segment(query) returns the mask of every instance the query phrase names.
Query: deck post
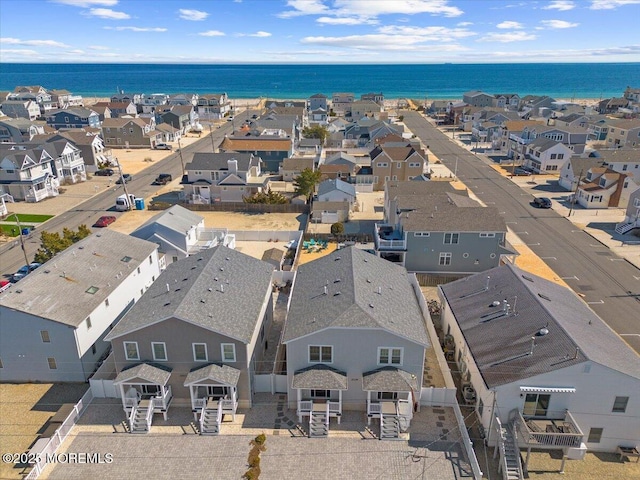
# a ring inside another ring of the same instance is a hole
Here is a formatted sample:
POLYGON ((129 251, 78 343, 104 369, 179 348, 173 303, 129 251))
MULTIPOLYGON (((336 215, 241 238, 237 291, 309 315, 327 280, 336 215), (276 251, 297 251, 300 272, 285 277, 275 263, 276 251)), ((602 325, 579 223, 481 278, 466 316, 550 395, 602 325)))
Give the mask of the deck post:
POLYGON ((370 398, 371 392, 369 391, 367 391, 367 425, 370 426, 371 420, 371 416, 369 411, 370 407, 370 402, 371 402, 370 398))
POLYGON ((562 474, 566 473, 564 471, 565 464, 567 457, 567 450, 565 449, 563 449, 563 454, 561 466, 559 473, 562 474))
POLYGON ((525 471, 528 471, 528 464, 531 452, 531 447, 530 445, 527 449, 527 453, 525 461, 525 465, 524 467, 525 471))
POLYGON ((165 403, 165 399, 166 389, 165 385, 161 385, 161 391, 163 403, 163 415, 165 422, 167 419, 167 406, 165 403))

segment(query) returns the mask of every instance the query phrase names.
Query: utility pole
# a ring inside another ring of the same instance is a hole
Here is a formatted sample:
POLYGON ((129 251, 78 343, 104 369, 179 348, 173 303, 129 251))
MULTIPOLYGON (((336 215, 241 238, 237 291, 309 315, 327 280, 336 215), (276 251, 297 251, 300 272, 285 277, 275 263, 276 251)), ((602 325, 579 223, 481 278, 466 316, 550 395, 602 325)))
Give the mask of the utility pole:
POLYGON ((456 157, 455 165, 454 170, 454 179, 458 180, 457 179, 457 175, 458 161, 458 157, 456 157))
POLYGON ((121 182, 123 186, 124 192, 126 196, 127 208, 127 210, 131 210, 133 206, 130 201, 130 197, 128 193, 126 181, 123 175, 122 169, 118 159, 117 160, 117 156, 115 159, 116 160, 116 164, 118 168, 121 182))
POLYGON ((583 173, 583 170, 581 170, 579 176, 573 196, 573 197, 570 202, 570 209, 568 214, 567 217, 570 217, 572 213, 573 209, 573 205, 577 202, 577 194, 583 173))
POLYGON ((21 249, 22 249, 25 261, 25 263, 27 266, 31 263, 28 260, 24 243, 24 241, 22 233, 22 228, 21 224, 19 220, 18 214, 14 214, 19 231, 20 241, 21 245, 21 249))
POLYGON ((185 166, 183 158, 181 145, 180 142, 180 137, 178 137, 178 150, 182 167, 182 176, 186 175, 185 174, 185 166))
POLYGON ((212 148, 212 153, 215 153, 215 149, 213 137, 212 127, 211 123, 209 123, 210 135, 211 144, 212 148))

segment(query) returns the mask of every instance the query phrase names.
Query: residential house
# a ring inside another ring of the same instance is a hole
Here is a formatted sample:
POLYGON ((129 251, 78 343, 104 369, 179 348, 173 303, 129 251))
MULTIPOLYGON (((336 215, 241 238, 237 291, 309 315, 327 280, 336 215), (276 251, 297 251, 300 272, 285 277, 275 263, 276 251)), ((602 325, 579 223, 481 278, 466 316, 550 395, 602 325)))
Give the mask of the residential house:
POLYGON ((583 113, 571 113, 571 114, 560 116, 552 120, 553 124, 560 127, 579 127, 586 128, 588 123, 598 117, 603 118, 598 115, 587 115, 583 113))
POLYGON ((37 202, 49 197, 57 196, 59 192, 59 182, 54 173, 54 158, 42 146, 30 149, 23 145, 10 148, 0 148, 0 194, 9 194, 16 200, 23 200, 29 202, 37 202))
POLYGON ((543 136, 539 136, 526 146, 526 153, 524 161, 524 165, 532 169, 534 173, 550 173, 559 171, 565 163, 567 159, 571 157, 573 153, 571 149, 562 143, 543 136))
POLYGON ((178 141, 181 136, 181 132, 170 124, 168 123, 162 123, 156 125, 156 130, 162 134, 162 142, 171 142, 178 141))
POLYGON ((376 255, 404 267, 409 271, 439 275, 460 276, 483 271, 499 265, 503 262, 512 260, 515 254, 506 241, 506 224, 495 207, 483 207, 469 197, 467 190, 455 190, 449 182, 420 181, 390 182, 386 184, 384 202, 384 222, 375 225, 374 238, 376 255))
POLYGON ((477 107, 491 107, 496 99, 494 96, 484 92, 476 90, 474 90, 463 93, 462 102, 470 106, 477 107))
POLYGON ((330 224, 341 222, 347 222, 352 209, 347 201, 327 201, 323 202, 313 202, 311 209, 311 222, 315 223, 330 224))
POLYGON ((608 121, 609 127, 606 139, 606 146, 609 148, 620 148, 625 147, 636 148, 640 148, 640 119, 618 119, 608 121))
POLYGON ((72 108, 50 111, 46 116, 47 125, 59 130, 60 129, 83 128, 87 127, 96 128, 100 128, 100 122, 99 115, 95 112, 89 109, 78 107, 76 108, 72 108))
POLYGON ((308 124, 318 124, 325 125, 328 121, 328 113, 326 109, 319 108, 317 109, 309 110, 309 117, 308 124))
POLYGON ((288 100, 280 101, 267 99, 265 102, 265 107, 267 114, 288 115, 296 117, 299 122, 305 122, 308 114, 307 105, 307 101, 298 101, 288 100))
POLYGON ((422 151, 411 146, 394 146, 378 145, 370 152, 371 162, 375 183, 374 190, 383 190, 387 181, 405 181, 421 175, 428 168, 428 161, 422 151))
POLYGON ((114 117, 111 113, 111 111, 107 105, 107 102, 101 102, 99 103, 104 103, 103 105, 99 105, 95 104, 91 106, 91 109, 98 114, 99 118, 99 120, 102 124, 105 118, 114 118, 114 117))
POLYGON ((354 93, 334 93, 332 96, 331 109, 335 115, 342 116, 346 116, 350 110, 351 103, 353 103, 355 98, 354 93))
POLYGON ((295 114, 287 114, 271 111, 256 120, 248 120, 243 123, 240 129, 234 133, 233 137, 260 136, 272 136, 289 137, 293 139, 294 147, 297 147, 301 139, 302 124, 300 116, 295 114))
POLYGON ((105 142, 106 146, 113 148, 154 148, 157 143, 163 142, 163 133, 155 129, 155 122, 153 118, 113 118, 104 120, 101 129, 103 138, 105 142))
POLYGON ((109 114, 110 116, 106 118, 117 118, 125 116, 136 117, 137 115, 137 108, 135 104, 131 101, 115 102, 111 101, 109 102, 99 102, 95 104, 91 107, 92 109, 97 108, 104 107, 108 108, 109 114))
POLYGON ((354 156, 341 152, 336 152, 327 156, 319 168, 328 178, 336 178, 349 179, 359 170, 358 161, 354 156))
POLYGON ((371 93, 362 94, 360 98, 361 101, 371 101, 376 103, 382 107, 384 107, 384 96, 382 92, 378 93, 377 93, 369 92, 371 93))
POLYGON ((592 141, 601 142, 606 142, 607 137, 610 123, 613 119, 609 117, 600 116, 600 118, 595 119, 591 119, 587 122, 586 127, 589 134, 588 139, 592 141))
POLYGON ((193 94, 174 94, 169 96, 168 105, 190 105, 197 108, 199 96, 196 92, 193 94))
POLYGON ((343 411, 350 410, 363 411, 369 423, 372 419, 380 420, 381 438, 396 438, 409 427, 415 407, 419 409, 425 354, 431 346, 425 328, 425 321, 429 321, 428 313, 421 310, 417 296, 421 294, 414 277, 401 268, 354 247, 347 247, 299 267, 291 296, 282 342, 286 347, 288 398, 289 408, 295 409, 300 421, 309 416, 309 436, 327 436, 331 417, 340 422, 343 411))
POLYGON ((86 181, 87 177, 85 169, 85 165, 81 150, 70 141, 65 138, 60 138, 59 140, 55 140, 40 144, 33 144, 34 148, 42 148, 47 151, 53 160, 53 173, 57 178, 60 183, 72 184, 84 181, 86 181))
POLYGON ((220 119, 228 115, 232 109, 232 105, 226 93, 217 94, 203 95, 199 96, 197 105, 197 112, 201 120, 213 120, 220 119))
POLYGON ((0 295, 0 348, 2 364, 0 371, 0 382, 85 382, 93 373, 110 348, 105 336, 160 275, 160 268, 156 244, 106 229, 74 244, 22 279, 18 285, 0 295))
POLYGON ((615 98, 602 99, 598 104, 597 108, 599 113, 604 114, 609 114, 616 113, 622 108, 627 108, 629 105, 629 99, 623 97, 621 98, 615 98))
POLYGON ((132 236, 152 242, 159 246, 159 253, 164 255, 166 265, 198 253, 204 250, 222 245, 235 249, 235 236, 228 234, 227 229, 205 229, 204 217, 179 205, 175 205, 161 212, 154 216, 131 233, 132 236))
POLYGON ((544 123, 539 121, 523 120, 518 121, 509 121, 505 122, 501 129, 502 133, 502 137, 499 144, 494 144, 494 149, 496 147, 502 151, 511 159, 515 161, 523 162, 526 151, 526 145, 536 138, 535 132, 537 128, 546 127, 544 123))
POLYGON ((524 117, 528 119, 531 116, 541 116, 546 111, 550 112, 550 110, 554 105, 555 99, 548 96, 542 96, 528 95, 521 98, 519 109, 524 117))
POLYGON ((497 108, 501 108, 511 110, 518 110, 520 102, 520 98, 518 94, 509 93, 507 94, 495 94, 492 102, 492 106, 497 108))
POLYGON ((25 118, 8 118, 0 118, 0 143, 19 143, 28 142, 34 135, 44 134, 44 126, 34 122, 25 118))
POLYGON ((383 111, 383 106, 382 106, 374 101, 368 100, 364 100, 358 101, 351 102, 350 109, 350 115, 352 119, 358 120, 364 117, 369 117, 373 118, 378 114, 383 111))
POLYGON ((140 93, 126 93, 122 90, 121 92, 111 96, 110 99, 111 102, 131 102, 137 105, 141 105, 144 94, 140 93))
POLYGON ((602 160, 607 167, 617 172, 626 174, 634 179, 635 183, 640 184, 640 149, 620 148, 619 149, 607 150, 598 150, 590 154, 602 160))
POLYGON ((105 338, 111 341, 117 375, 113 382, 120 389, 124 409, 131 425, 131 431, 148 432, 151 428, 153 412, 166 414, 170 404, 191 407, 201 434, 219 434, 222 416, 228 414, 235 418, 237 408, 250 408, 253 403, 254 375, 257 362, 261 362, 273 316, 272 285, 273 266, 244 254, 220 245, 170 264, 157 280, 105 338))
POLYGON ((98 170, 101 165, 106 166, 115 164, 115 160, 110 149, 106 149, 102 138, 100 135, 82 130, 68 130, 54 135, 52 139, 64 138, 70 141, 80 150, 80 154, 83 159, 86 172, 94 172, 98 170))
POLYGON ((568 449, 564 454, 580 458, 585 450, 613 452, 621 445, 637 445, 640 440, 640 357, 570 289, 510 265, 505 265, 438 287, 442 306, 441 327, 464 383, 474 390, 477 398, 475 409, 487 435, 489 446, 501 442, 496 437, 496 426, 504 425, 517 433, 518 443, 505 448, 568 449))
POLYGON ((197 123, 198 117, 194 107, 190 105, 175 105, 170 107, 170 109, 161 113, 162 121, 172 126, 180 132, 180 134, 185 134, 197 123))
POLYGON ((261 174, 261 158, 251 153, 226 152, 222 153, 209 153, 201 152, 193 154, 193 159, 185 167, 187 178, 183 183, 183 197, 188 203, 201 204, 209 204, 215 202, 242 202, 244 197, 248 197, 262 190, 263 180, 259 178, 261 174))
POLYGON ((623 97, 633 102, 640 102, 640 88, 632 88, 628 86, 627 86, 624 92, 623 97))
POLYGON ((338 179, 328 179, 323 181, 318 185, 317 190, 316 199, 314 199, 314 206, 322 204, 326 202, 346 202, 346 210, 347 218, 344 218, 330 222, 328 221, 322 223, 334 223, 337 221, 345 221, 348 217, 348 213, 353 210, 353 208, 356 202, 356 192, 355 187, 351 184, 338 179))
POLYGON ((283 181, 288 182, 293 182, 295 178, 299 176, 303 170, 308 169, 314 171, 315 169, 315 157, 290 157, 284 159, 280 167, 279 174, 283 176, 283 181))
POLYGON ((8 117, 16 119, 23 118, 32 121, 40 117, 40 108, 35 101, 27 100, 5 100, 0 106, 2 113, 8 117))
POLYGON ((80 107, 84 106, 84 101, 82 96, 74 94, 65 89, 52 89, 47 92, 51 95, 51 100, 57 108, 61 108, 80 107))
POLYGON ((225 137, 220 146, 220 151, 231 152, 235 152, 251 154, 260 158, 263 163, 262 167, 265 171, 272 172, 278 172, 281 164, 284 159, 292 156, 294 152, 294 145, 292 139, 282 135, 270 135, 268 131, 262 135, 255 137, 236 138, 225 137))
POLYGON ((148 114, 153 114, 159 106, 167 104, 169 99, 169 95, 162 93, 156 93, 152 94, 143 94, 138 105, 142 109, 141 113, 148 114))
POLYGON ((49 111, 55 108, 56 103, 52 98, 51 94, 42 86, 32 86, 28 87, 16 87, 13 92, 8 95, 7 100, 31 101, 36 103, 40 110, 40 114, 44 115, 49 111))
POLYGON ((588 157, 584 158, 580 157, 572 157, 565 160, 560 172, 559 183, 560 186, 568 191, 575 192, 578 182, 583 179, 591 168, 603 167, 605 162, 601 159, 596 157, 588 157))
POLYGON ((308 108, 310 112, 320 109, 324 110, 326 113, 328 110, 328 97, 323 94, 319 93, 309 97, 308 104, 308 108))
POLYGON ((604 166, 602 167, 592 167, 586 173, 584 178, 578 187, 575 196, 573 200, 585 208, 596 208, 623 207, 627 205, 630 194, 637 188, 638 184, 635 183, 632 177, 623 173, 619 173, 604 166))
POLYGON ((632 232, 635 229, 640 228, 640 187, 639 187, 629 194, 629 199, 625 214, 624 220, 616 225, 616 232, 619 234, 624 234, 632 232))

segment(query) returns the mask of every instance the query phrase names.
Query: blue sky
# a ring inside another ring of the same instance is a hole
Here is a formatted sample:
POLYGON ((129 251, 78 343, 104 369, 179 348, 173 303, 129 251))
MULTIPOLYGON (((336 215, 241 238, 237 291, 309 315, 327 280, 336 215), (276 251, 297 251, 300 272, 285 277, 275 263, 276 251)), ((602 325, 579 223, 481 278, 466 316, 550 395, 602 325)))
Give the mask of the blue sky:
POLYGON ((553 0, 530 1, 502 0, 244 0, 174 1, 170 0, 0 0, 0 62, 200 63, 478 63, 545 62, 640 62, 640 38, 637 27, 640 17, 640 0, 553 0))

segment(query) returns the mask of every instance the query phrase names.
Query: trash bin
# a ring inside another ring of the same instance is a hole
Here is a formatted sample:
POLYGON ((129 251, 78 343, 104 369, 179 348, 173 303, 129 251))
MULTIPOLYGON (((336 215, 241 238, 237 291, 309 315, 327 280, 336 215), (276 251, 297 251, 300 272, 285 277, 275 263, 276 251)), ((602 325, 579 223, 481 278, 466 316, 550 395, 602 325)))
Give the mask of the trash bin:
POLYGON ((144 202, 144 198, 135 198, 135 206, 136 210, 144 210, 145 207, 144 202))

